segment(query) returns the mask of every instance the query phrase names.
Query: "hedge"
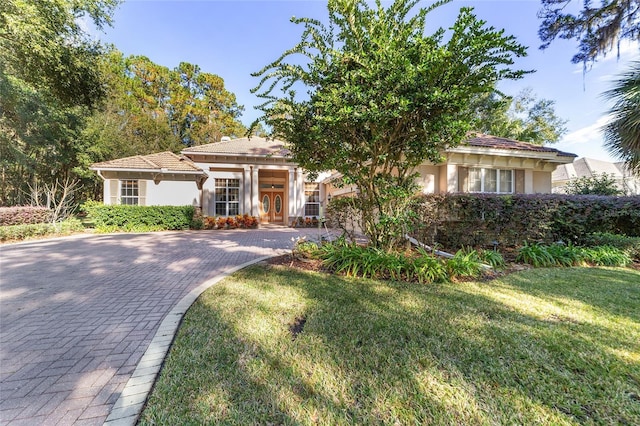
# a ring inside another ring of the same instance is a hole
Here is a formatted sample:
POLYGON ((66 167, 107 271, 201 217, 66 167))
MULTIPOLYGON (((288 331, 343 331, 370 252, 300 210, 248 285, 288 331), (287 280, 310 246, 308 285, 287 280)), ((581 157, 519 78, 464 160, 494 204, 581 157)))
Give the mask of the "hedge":
POLYGON ((17 206, 13 207, 0 207, 0 226, 21 225, 29 224, 46 223, 51 221, 52 211, 44 207, 24 206, 17 206))
POLYGON ((99 232, 112 232, 116 231, 141 232, 167 230, 179 230, 188 229, 196 225, 194 219, 195 208, 191 206, 140 206, 118 205, 106 205, 95 202, 88 202, 83 205, 83 210, 87 213, 88 219, 94 221, 95 229, 99 232))
POLYGON ((466 194, 428 194, 415 199, 415 208, 419 218, 414 225, 414 233, 417 238, 430 244, 437 243, 449 248, 465 246, 491 246, 495 241, 502 246, 514 247, 522 245, 524 241, 546 243, 562 240, 566 242, 583 243, 589 234, 596 232, 627 235, 633 237, 640 236, 640 196, 625 197, 581 195, 545 194, 528 195, 466 194))
POLYGON ((36 237, 60 235, 67 235, 76 232, 80 232, 84 230, 82 223, 77 219, 69 219, 55 224, 50 223, 25 224, 5 226, 0 226, 0 242, 23 240, 29 238, 36 237))

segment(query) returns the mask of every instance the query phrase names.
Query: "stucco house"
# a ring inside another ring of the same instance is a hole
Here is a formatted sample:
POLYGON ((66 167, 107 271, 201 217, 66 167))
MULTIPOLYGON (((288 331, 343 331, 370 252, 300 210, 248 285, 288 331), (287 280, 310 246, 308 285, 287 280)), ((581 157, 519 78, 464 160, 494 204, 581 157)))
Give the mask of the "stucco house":
MULTIPOLYGON (((329 198, 344 195, 354 188, 335 189, 331 184, 331 174, 320 175, 315 181, 308 180, 304 170, 292 161, 284 142, 260 137, 252 137, 229 140, 187 148, 179 156, 168 152, 142 156, 129 157, 95 164, 91 167, 104 179, 104 204, 177 205, 190 204, 201 207, 204 216, 231 216, 244 213, 259 217, 262 223, 288 224, 297 217, 318 217, 322 215, 322 207, 329 198)), ((443 164, 425 163, 417 168, 419 183, 425 193, 456 192, 532 193, 551 193, 551 175, 558 165, 571 163, 576 155, 555 149, 508 139, 479 134, 471 137, 460 146, 449 149, 444 153, 446 160, 443 164)))
POLYGON ((640 177, 633 175, 624 162, 611 162, 584 157, 578 159, 571 163, 560 165, 552 174, 552 192, 557 193, 565 193, 567 184, 572 181, 582 178, 590 178, 599 175, 605 174, 609 176, 614 180, 619 191, 625 195, 640 195, 640 177))

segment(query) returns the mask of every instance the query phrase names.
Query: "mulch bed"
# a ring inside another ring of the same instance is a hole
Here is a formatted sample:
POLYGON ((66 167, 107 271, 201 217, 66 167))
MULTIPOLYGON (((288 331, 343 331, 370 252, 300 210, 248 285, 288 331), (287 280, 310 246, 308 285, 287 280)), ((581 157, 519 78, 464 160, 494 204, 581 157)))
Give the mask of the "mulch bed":
POLYGON ((328 272, 323 267, 321 261, 316 259, 302 259, 297 257, 290 254, 280 255, 282 256, 273 257, 265 261, 266 264, 277 266, 283 266, 288 267, 294 269, 310 271, 321 272, 328 272))

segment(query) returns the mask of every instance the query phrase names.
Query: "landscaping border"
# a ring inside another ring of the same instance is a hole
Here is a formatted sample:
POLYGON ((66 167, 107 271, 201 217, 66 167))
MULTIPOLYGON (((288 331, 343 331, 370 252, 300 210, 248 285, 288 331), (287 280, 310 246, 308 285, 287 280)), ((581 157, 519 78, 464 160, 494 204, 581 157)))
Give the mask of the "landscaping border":
POLYGON ((190 307, 204 291, 235 272, 254 264, 278 256, 278 253, 258 258, 228 269, 215 277, 204 282, 190 292, 179 301, 164 318, 146 351, 138 363, 135 370, 122 391, 105 422, 104 426, 134 426, 143 410, 147 399, 152 390, 156 379, 161 370, 167 355, 184 315, 190 307))

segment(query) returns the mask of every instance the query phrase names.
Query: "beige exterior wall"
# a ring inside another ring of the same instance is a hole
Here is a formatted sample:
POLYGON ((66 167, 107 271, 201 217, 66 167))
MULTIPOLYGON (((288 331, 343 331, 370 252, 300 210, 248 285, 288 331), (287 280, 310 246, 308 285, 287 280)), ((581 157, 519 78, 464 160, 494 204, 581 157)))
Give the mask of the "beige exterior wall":
MULTIPOLYGON (((447 168, 446 190, 449 192, 457 192, 464 189, 458 185, 460 167, 473 168, 488 168, 519 171, 516 180, 521 175, 524 182, 517 184, 523 189, 517 190, 527 194, 538 193, 551 193, 551 174, 556 167, 556 163, 537 158, 521 157, 506 155, 497 155, 470 153, 449 152, 447 155, 447 166, 442 166, 447 168)), ((441 188, 445 186, 441 176, 441 188)))
POLYGON ((425 194, 437 193, 441 192, 440 186, 440 167, 433 165, 422 165, 416 168, 416 172, 419 173, 419 177, 416 179, 416 183, 422 188, 422 192, 425 194))
POLYGON ((551 193, 552 183, 551 172, 545 172, 533 171, 532 176, 533 185, 532 192, 535 193, 551 193))

